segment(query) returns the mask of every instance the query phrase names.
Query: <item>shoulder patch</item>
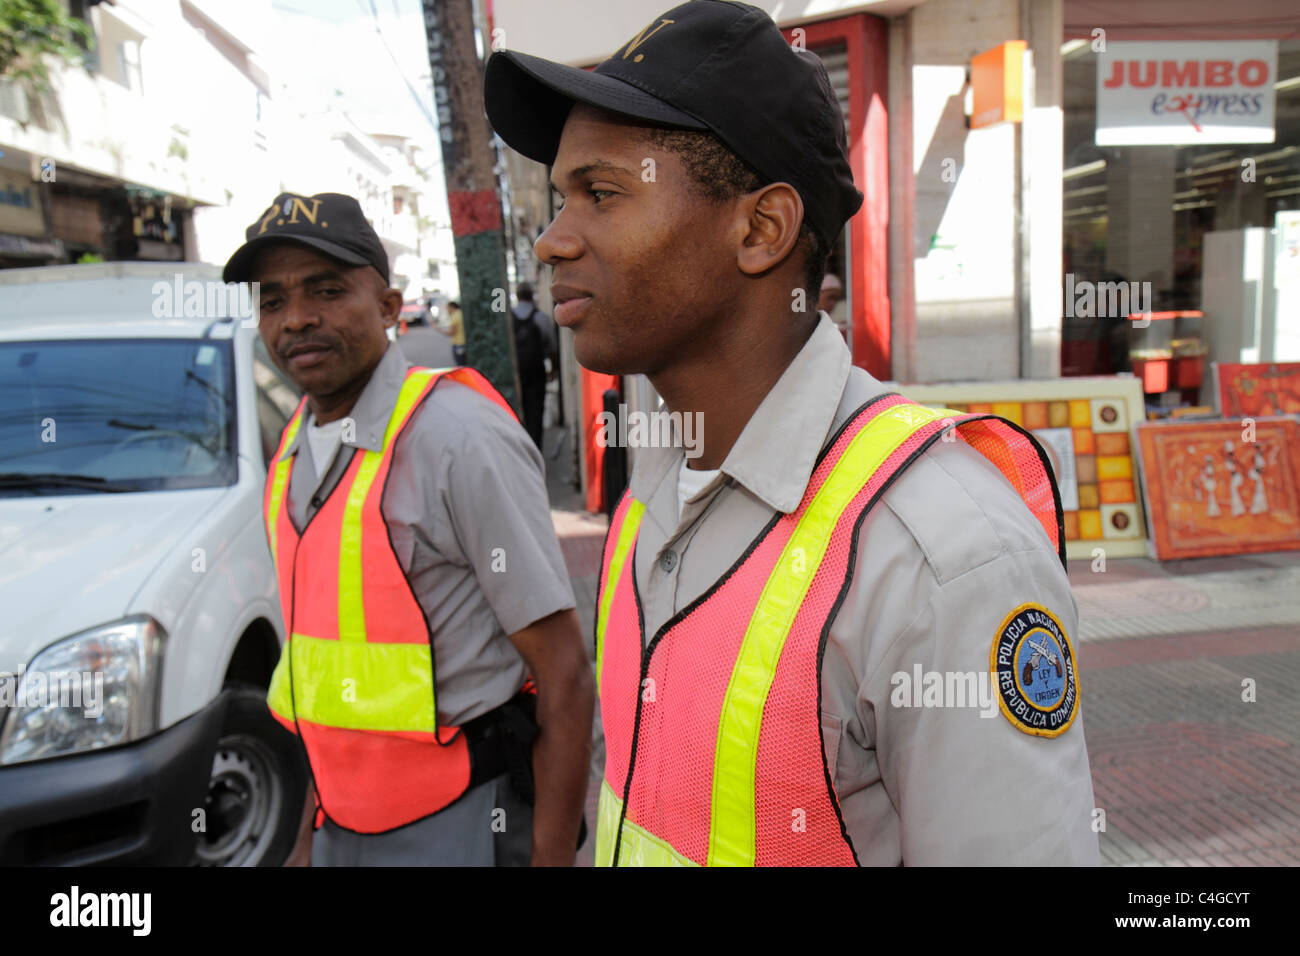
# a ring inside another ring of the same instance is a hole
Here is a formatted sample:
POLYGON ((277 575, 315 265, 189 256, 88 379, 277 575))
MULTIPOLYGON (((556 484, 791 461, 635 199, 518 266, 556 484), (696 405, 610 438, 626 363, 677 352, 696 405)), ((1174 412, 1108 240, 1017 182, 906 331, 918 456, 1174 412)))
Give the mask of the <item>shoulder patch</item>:
POLYGON ((995 677, 1000 710, 1017 729, 1035 736, 1055 737, 1065 732, 1075 717, 1078 705, 1078 681, 1075 660, 1069 638, 1059 620, 1041 604, 1027 603, 1017 608, 1006 617, 995 637, 990 656, 990 669, 995 677))

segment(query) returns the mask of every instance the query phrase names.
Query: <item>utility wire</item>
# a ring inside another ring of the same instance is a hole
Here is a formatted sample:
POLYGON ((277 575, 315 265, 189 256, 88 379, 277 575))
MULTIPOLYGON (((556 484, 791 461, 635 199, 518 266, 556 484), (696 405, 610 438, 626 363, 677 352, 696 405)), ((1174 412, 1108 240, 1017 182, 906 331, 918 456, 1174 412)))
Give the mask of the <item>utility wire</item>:
MULTIPOLYGON (((382 31, 376 5, 374 0, 368 0, 369 14, 373 17, 375 32, 402 80, 417 105, 434 131, 438 131, 438 125, 436 119, 420 94, 407 76, 400 62, 388 43, 382 31)), ((366 11, 366 3, 362 0, 356 0, 364 15, 366 11)))

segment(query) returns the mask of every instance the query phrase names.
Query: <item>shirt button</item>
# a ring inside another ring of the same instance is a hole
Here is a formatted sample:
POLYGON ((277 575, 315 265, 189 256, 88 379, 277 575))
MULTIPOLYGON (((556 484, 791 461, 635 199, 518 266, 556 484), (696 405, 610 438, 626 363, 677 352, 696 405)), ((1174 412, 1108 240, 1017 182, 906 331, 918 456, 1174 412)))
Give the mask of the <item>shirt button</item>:
POLYGON ((677 565, 678 557, 677 553, 672 550, 665 550, 660 556, 659 563, 662 570, 667 573, 671 573, 677 565))

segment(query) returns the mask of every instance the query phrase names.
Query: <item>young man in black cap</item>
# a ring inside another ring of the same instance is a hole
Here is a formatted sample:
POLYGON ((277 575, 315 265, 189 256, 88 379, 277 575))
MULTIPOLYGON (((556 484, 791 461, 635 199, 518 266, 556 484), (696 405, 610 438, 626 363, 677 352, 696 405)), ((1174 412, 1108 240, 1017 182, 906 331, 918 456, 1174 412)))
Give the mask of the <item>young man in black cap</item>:
POLYGON ((765 12, 742 3, 696 0, 663 13, 590 73, 508 50, 491 56, 484 77, 488 117, 508 146, 549 167, 563 206, 534 249, 553 270, 556 321, 572 330, 577 360, 597 372, 647 375, 670 411, 703 423, 702 455, 688 460, 681 448, 643 447, 606 541, 595 640, 606 754, 596 852, 603 864, 1097 863, 1098 849, 1071 640, 1078 618, 1062 565, 1059 497, 1033 440, 1008 423, 935 413, 894 396, 858 367, 831 322, 814 310, 828 250, 863 199, 851 179, 842 115, 818 57, 790 47, 765 12))
POLYGON ((259 332, 272 359, 306 394, 269 466, 266 519, 288 637, 267 696, 271 712, 302 741, 314 777, 293 862, 323 865, 439 865, 572 864, 578 837, 590 755, 593 688, 567 576, 550 518, 539 453, 497 392, 474 371, 412 369, 384 334, 398 319, 402 295, 390 287, 387 255, 355 199, 337 193, 304 196, 284 193, 247 229, 247 242, 230 257, 223 278, 258 283, 259 332))

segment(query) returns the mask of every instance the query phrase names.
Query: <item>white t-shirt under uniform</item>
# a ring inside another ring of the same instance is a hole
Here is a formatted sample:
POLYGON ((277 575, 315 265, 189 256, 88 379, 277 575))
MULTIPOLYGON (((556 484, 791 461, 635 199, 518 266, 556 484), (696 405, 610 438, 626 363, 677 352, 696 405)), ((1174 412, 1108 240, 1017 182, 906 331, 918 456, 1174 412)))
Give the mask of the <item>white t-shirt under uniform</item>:
POLYGON ((688 459, 683 458, 680 468, 677 487, 678 509, 679 521, 684 508, 685 503, 710 484, 719 473, 720 469, 706 470, 695 470, 688 467, 688 459))
POLYGON ((341 442, 341 432, 344 419, 337 420, 319 425, 314 421, 308 426, 307 435, 313 466, 318 477, 325 475, 333 461, 341 442))

